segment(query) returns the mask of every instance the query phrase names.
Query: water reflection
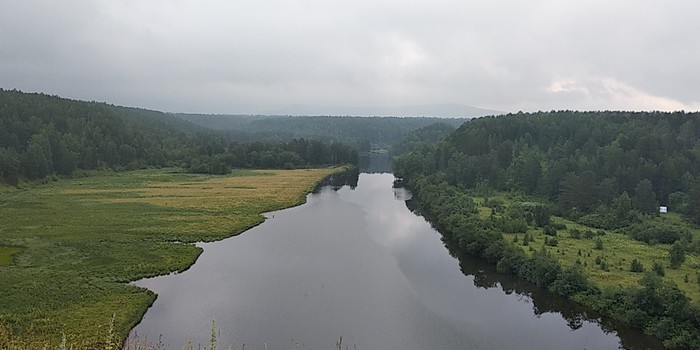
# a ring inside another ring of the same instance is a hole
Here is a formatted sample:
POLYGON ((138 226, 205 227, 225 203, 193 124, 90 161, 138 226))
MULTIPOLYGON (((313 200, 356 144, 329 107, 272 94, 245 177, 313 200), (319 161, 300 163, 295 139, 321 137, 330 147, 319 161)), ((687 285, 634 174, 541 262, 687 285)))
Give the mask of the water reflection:
POLYGON ((489 267, 464 257, 455 258, 447 253, 439 233, 405 207, 411 192, 392 186, 393 176, 389 174, 361 174, 354 190, 351 175, 348 186, 326 186, 308 197, 306 205, 269 214, 266 222, 240 236, 204 245, 204 253, 191 269, 181 274, 140 281, 140 285, 156 291, 160 295, 135 331, 155 339, 161 334, 171 348, 179 348, 190 340, 195 344, 206 344, 212 318, 221 329, 220 344, 224 348, 246 344, 248 348, 292 349, 330 349, 341 335, 349 348, 418 350, 423 349, 609 349, 619 347, 619 338, 589 314, 573 311, 574 304, 551 302, 551 297, 493 272, 489 267))
MULTIPOLYGON (((450 255, 458 259, 461 272, 466 276, 472 277, 474 286, 479 288, 490 289, 500 289, 507 295, 515 295, 522 303, 531 304, 533 314, 538 317, 548 313, 560 315, 566 321, 566 325, 573 331, 579 330, 587 323, 596 323, 604 333, 618 336, 620 340, 620 349, 639 350, 665 349, 660 341, 653 337, 647 336, 638 330, 629 327, 613 319, 603 316, 587 307, 577 304, 526 281, 513 276, 497 272, 495 266, 475 257, 460 253, 456 242, 447 239, 442 236, 442 240, 450 255)), ((406 206, 413 207, 409 201, 406 206)))
POLYGON ((359 171, 357 168, 353 168, 345 172, 333 174, 327 177, 321 182, 317 185, 313 192, 314 193, 318 193, 325 188, 329 187, 334 190, 337 191, 346 186, 353 190, 356 188, 359 180, 359 171))

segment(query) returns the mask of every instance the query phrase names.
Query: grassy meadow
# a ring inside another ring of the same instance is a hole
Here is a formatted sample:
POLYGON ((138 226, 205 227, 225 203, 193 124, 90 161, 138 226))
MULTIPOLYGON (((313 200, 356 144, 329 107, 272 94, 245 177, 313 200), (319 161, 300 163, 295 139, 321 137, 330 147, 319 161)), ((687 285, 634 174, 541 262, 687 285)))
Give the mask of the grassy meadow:
POLYGON ((68 343, 75 348, 104 348, 119 344, 155 299, 154 293, 125 283, 141 278, 185 270, 194 262, 202 251, 191 242, 219 240, 240 233, 264 220, 262 213, 304 203, 306 195, 325 177, 344 168, 292 170, 237 170, 225 176, 210 176, 189 174, 176 169, 145 170, 129 172, 100 172, 86 177, 62 180, 20 188, 0 187, 0 349, 56 348, 68 343))
MULTIPOLYGON (((559 243, 555 246, 544 245, 545 239, 550 239, 541 228, 528 227, 528 232, 532 238, 527 247, 523 247, 524 234, 504 233, 505 241, 522 246, 527 254, 544 247, 557 257, 563 266, 570 266, 578 262, 582 265, 584 272, 592 282, 601 287, 622 287, 636 285, 643 274, 631 271, 631 263, 635 259, 642 263, 645 271, 651 271, 653 263, 657 262, 663 265, 666 279, 674 281, 693 303, 700 304, 700 256, 687 254, 685 262, 677 269, 670 268, 669 252, 670 244, 659 244, 651 245, 633 239, 626 235, 608 231, 601 235, 597 234, 590 238, 581 237, 577 238, 572 237, 572 230, 577 230, 582 233, 588 230, 595 232, 600 231, 559 217, 553 216, 552 222, 566 225, 566 229, 558 230, 556 239, 559 243), (605 270, 595 262, 598 258, 608 266, 605 270), (599 237, 602 242, 602 249, 597 249, 596 243, 599 237)), ((654 221, 684 225, 690 229, 696 241, 700 238, 700 230, 688 224, 676 213, 667 213, 654 218, 654 221)), ((503 201, 507 206, 517 201, 526 201, 521 198, 513 198, 504 193, 498 193, 489 197, 503 201)), ((491 208, 483 206, 483 198, 473 197, 479 206, 479 214, 482 219, 488 219, 491 213, 491 208)))

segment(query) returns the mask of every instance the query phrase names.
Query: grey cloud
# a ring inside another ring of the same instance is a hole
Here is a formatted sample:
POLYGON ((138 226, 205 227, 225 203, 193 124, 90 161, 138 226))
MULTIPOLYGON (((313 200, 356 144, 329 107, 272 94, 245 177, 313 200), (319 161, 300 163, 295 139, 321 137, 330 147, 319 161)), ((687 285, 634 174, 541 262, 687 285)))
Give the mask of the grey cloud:
POLYGON ((455 103, 499 110, 600 109, 700 109, 700 67, 700 45, 695 44, 700 25, 692 16, 700 12, 700 4, 690 0, 644 1, 456 1, 283 1, 234 2, 224 1, 94 1, 0 0, 0 86, 169 111, 235 113, 271 110, 287 105, 348 106, 389 106, 455 103))

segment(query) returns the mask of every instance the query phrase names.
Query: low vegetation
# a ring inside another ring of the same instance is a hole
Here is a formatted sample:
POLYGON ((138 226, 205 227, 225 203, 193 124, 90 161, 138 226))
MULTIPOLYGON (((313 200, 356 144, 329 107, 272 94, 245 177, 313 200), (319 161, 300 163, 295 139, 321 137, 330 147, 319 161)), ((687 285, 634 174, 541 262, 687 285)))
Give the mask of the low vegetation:
MULTIPOLYGON (((621 230, 601 230, 579 224, 558 216, 551 216, 551 226, 528 225, 524 217, 525 231, 517 233, 503 232, 504 240, 522 248, 529 255, 543 246, 550 253, 565 267, 579 266, 592 283, 602 287, 635 287, 642 276, 639 272, 651 271, 655 264, 662 266, 666 278, 672 281, 696 304, 700 306, 700 277, 696 272, 700 267, 700 256, 693 254, 686 255, 686 262, 673 269, 669 253, 672 244, 650 244, 636 240, 621 230), (544 243, 556 239, 557 245, 544 243), (636 270, 642 267, 642 271, 632 271, 633 262, 636 270), (596 247, 600 241, 600 250, 596 247), (546 233, 551 229, 553 233, 546 233)), ((482 219, 491 220, 491 208, 484 205, 485 202, 498 200, 504 208, 512 208, 528 201, 522 196, 510 196, 505 193, 494 193, 486 199, 478 196, 473 197, 482 219)), ((700 241, 700 230, 683 222, 677 214, 671 213, 650 219, 650 225, 666 224, 684 228, 692 237, 693 241, 700 241)), ((504 209, 502 213, 494 213, 493 218, 497 220, 505 218, 510 210, 504 209)))
POLYGON ((237 234, 263 221, 261 213, 300 204, 311 189, 326 176, 344 170, 339 168, 288 170, 238 170, 226 175, 194 175, 170 168, 121 172, 96 172, 87 177, 69 179, 18 188, 7 188, 0 193, 0 214, 3 222, 0 233, 0 348, 58 348, 63 343, 78 348, 110 348, 106 341, 108 335, 113 334, 113 348, 118 348, 130 329, 138 322, 155 297, 151 292, 125 283, 140 278, 186 270, 202 251, 191 242, 217 240, 237 234))

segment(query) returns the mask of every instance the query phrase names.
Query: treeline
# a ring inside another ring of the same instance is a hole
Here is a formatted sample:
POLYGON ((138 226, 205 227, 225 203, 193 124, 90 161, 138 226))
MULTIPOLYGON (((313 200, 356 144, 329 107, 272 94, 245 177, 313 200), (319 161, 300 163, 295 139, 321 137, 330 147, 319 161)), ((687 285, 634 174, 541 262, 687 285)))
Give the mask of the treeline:
MULTIPOLYGON (((528 229, 537 227, 545 233, 544 245, 556 246, 556 228, 549 219, 552 214, 562 215, 594 227, 609 228, 625 227, 621 232, 648 243, 674 243, 670 253, 673 261, 675 249, 681 262, 693 236, 679 226, 650 224, 644 215, 658 215, 658 205, 668 203, 671 210, 679 211, 697 223, 698 215, 692 206, 700 206, 698 188, 700 160, 700 115, 692 113, 633 113, 611 112, 586 113, 565 111, 481 118, 466 123, 441 142, 433 146, 424 146, 401 158, 395 163, 395 174, 413 190, 416 207, 444 235, 457 243, 461 251, 483 258, 496 265, 499 271, 515 275, 589 306, 602 313, 624 321, 662 339, 668 347, 700 349, 700 311, 673 282, 662 279, 663 271, 652 271, 645 273, 638 286, 600 289, 588 281, 579 264, 564 268, 547 249, 529 246, 530 254, 520 248, 528 245, 528 229), (487 193, 493 189, 522 193, 541 199, 542 203, 523 203, 506 208, 496 200, 486 201, 492 212, 490 219, 481 219, 477 214, 477 207, 468 193, 487 193), (522 233, 523 242, 513 244, 504 240, 502 232, 522 233)), ((591 239, 605 231, 578 233, 591 239)))
POLYGON ((404 138, 391 145, 391 152, 392 158, 397 157, 416 151, 420 150, 425 147, 430 147, 436 143, 441 141, 455 130, 455 126, 441 122, 436 122, 436 123, 425 126, 415 130, 406 135, 404 138))
POLYGON ((501 190, 515 190, 543 197, 554 203, 557 213, 596 227, 613 228, 629 225, 635 221, 634 213, 629 215, 627 208, 643 214, 656 214, 660 205, 667 205, 670 211, 682 213, 692 221, 700 224, 700 113, 624 112, 582 112, 562 111, 509 115, 476 119, 466 123, 436 147, 415 153, 399 162, 397 171, 428 174, 441 171, 448 183, 463 188, 474 188, 479 185, 501 190))
POLYGON ((359 155, 357 149, 349 145, 338 143, 332 143, 328 144, 317 140, 295 139, 288 142, 257 142, 249 143, 227 142, 222 138, 216 138, 210 137, 200 149, 197 155, 184 162, 183 166, 193 172, 200 173, 223 174, 227 173, 233 168, 280 168, 289 169, 313 166, 324 166, 334 164, 348 164, 359 165, 359 155))
POLYGON ((313 116, 268 116, 175 114, 175 116, 192 123, 214 130, 226 131, 230 135, 239 140, 250 142, 266 140, 288 141, 301 138, 319 140, 328 143, 340 143, 356 145, 360 152, 369 152, 372 147, 388 148, 388 146, 401 140, 412 131, 437 123, 448 125, 455 128, 467 120, 462 118, 406 117, 365 117, 313 116))
MULTIPOLYGON (((661 339, 667 347, 700 350, 700 311, 673 282, 664 280, 655 272, 646 272, 637 287, 599 289, 589 281, 578 264, 564 268, 555 256, 543 247, 537 249, 532 247, 529 255, 518 245, 508 243, 504 240, 499 220, 481 220, 477 214, 477 208, 471 197, 457 187, 446 182, 440 174, 434 174, 414 177, 403 173, 403 179, 412 189, 415 209, 428 219, 447 239, 456 242, 461 252, 480 257, 497 266, 497 271, 517 276, 542 287, 591 307, 597 311, 625 322, 661 339)), ((534 214, 529 225, 538 225, 534 214)))
POLYGON ((41 179, 53 174, 69 175, 80 169, 112 168, 118 170, 142 168, 152 166, 183 166, 195 172, 222 173, 233 167, 266 167, 271 168, 315 166, 350 163, 358 164, 358 157, 355 148, 339 143, 327 143, 311 140, 293 140, 285 143, 269 141, 245 144, 224 134, 211 131, 164 113, 133 108, 118 107, 101 103, 77 101, 41 94, 31 94, 0 89, 0 181, 14 186, 22 179, 41 179))

